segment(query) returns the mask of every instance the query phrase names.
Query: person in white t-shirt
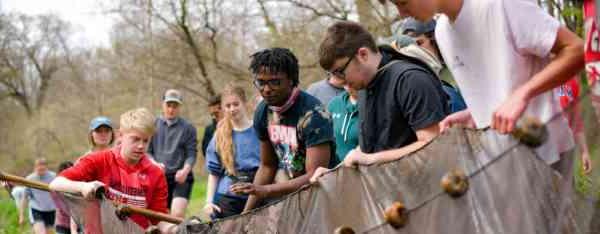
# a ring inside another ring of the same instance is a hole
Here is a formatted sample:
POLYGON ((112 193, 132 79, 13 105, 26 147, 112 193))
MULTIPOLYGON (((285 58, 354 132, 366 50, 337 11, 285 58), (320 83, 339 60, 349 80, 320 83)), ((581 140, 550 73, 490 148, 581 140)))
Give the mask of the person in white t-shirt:
POLYGON ((573 159, 572 153, 574 146, 572 135, 565 119, 558 114, 560 111, 557 99, 551 90, 564 83, 584 67, 583 41, 539 7, 535 0, 392 0, 401 15, 410 15, 422 21, 430 20, 436 14, 440 13, 435 34, 442 55, 455 78, 466 102, 468 109, 448 116, 440 125, 442 130, 457 124, 480 128, 488 126, 503 134, 511 133, 520 117, 525 116, 537 117, 544 123, 548 122, 550 137, 549 141, 537 150, 539 156, 554 168, 565 175, 569 174, 573 159))

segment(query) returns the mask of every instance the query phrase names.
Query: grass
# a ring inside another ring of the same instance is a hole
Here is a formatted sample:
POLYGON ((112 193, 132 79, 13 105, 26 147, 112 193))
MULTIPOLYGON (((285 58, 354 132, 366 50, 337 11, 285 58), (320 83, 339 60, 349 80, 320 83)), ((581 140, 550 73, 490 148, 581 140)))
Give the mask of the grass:
POLYGON ((202 213, 202 209, 205 204, 206 190, 206 186, 207 180, 206 176, 196 176, 190 199, 190 200, 186 214, 186 217, 196 216, 202 218, 202 220, 206 220, 206 217, 202 213))
POLYGON ((18 224, 18 213, 15 202, 11 199, 6 190, 0 188, 0 234, 16 234, 29 233, 30 231, 29 225, 24 225, 20 227, 18 224))

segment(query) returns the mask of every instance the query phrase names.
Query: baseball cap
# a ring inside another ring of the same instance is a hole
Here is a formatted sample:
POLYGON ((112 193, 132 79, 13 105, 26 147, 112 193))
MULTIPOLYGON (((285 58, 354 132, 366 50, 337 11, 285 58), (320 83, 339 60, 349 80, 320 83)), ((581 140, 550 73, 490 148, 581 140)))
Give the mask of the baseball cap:
POLYGON ((112 128, 110 129, 114 128, 112 126, 111 120, 107 117, 103 116, 101 116, 94 118, 90 123, 89 130, 92 131, 100 127, 101 126, 106 126, 112 128))
POLYGON ((180 104, 183 104, 183 98, 181 92, 177 90, 173 89, 168 89, 163 96, 163 102, 176 102, 180 104))
POLYGON ((393 36, 393 40, 392 44, 398 49, 405 47, 412 44, 416 44, 417 43, 415 39, 415 38, 405 35, 399 34, 393 36))
POLYGON ((431 20, 427 22, 422 22, 415 19, 411 17, 410 17, 406 19, 402 25, 402 34, 406 34, 408 32, 406 31, 411 31, 415 32, 416 35, 421 35, 427 33, 432 32, 435 30, 436 22, 435 20, 431 20))

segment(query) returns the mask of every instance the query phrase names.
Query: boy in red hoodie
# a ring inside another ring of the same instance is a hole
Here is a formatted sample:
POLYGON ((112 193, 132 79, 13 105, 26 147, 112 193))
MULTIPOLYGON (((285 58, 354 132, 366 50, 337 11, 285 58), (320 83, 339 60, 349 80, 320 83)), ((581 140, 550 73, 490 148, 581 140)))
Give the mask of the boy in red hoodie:
MULTIPOLYGON (((146 154, 146 149, 155 129, 154 125, 155 119, 151 112, 144 108, 140 108, 126 112, 120 116, 120 127, 118 133, 120 144, 111 149, 95 152, 82 157, 74 166, 61 172, 57 178, 50 184, 50 188, 54 190, 77 193, 81 193, 86 198, 91 199, 99 187, 106 188, 106 197, 111 200, 132 206, 144 208, 163 213, 168 213, 167 204, 167 186, 164 174, 160 167, 150 160, 146 154)), ((157 224, 162 232, 173 232, 174 225, 149 219, 142 215, 134 214, 128 218, 145 229, 152 224, 157 224)))

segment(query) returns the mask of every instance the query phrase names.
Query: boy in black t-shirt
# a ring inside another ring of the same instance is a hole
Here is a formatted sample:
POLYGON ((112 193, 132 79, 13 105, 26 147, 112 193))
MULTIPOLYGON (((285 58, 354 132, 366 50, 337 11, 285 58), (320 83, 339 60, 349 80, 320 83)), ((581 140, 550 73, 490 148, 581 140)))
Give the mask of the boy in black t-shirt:
MULTIPOLYGON (((438 135, 439 131, 438 123, 450 112, 447 103, 447 97, 443 90, 440 82, 428 65, 419 60, 401 54, 390 47, 377 47, 372 36, 361 25, 351 22, 339 22, 328 28, 325 38, 321 44, 319 53, 320 59, 320 65, 332 75, 346 80, 348 85, 360 91, 358 99, 360 127, 359 147, 349 152, 344 161, 344 165, 349 166, 360 164, 366 165, 391 161, 398 159, 422 147, 438 135)), ((313 181, 326 170, 320 168, 313 179, 313 181)))
POLYGON ((251 195, 246 204, 245 211, 254 208, 260 199, 278 197, 293 192, 309 182, 310 177, 318 167, 327 167, 335 151, 334 139, 331 120, 318 99, 298 89, 298 78, 299 74, 297 58, 287 49, 279 48, 274 48, 260 51, 252 55, 250 69, 254 77, 254 83, 263 98, 262 102, 258 105, 255 113, 254 126, 260 140, 261 163, 255 177, 254 183, 240 183, 232 185, 230 189, 233 193, 247 193, 251 195), (287 177, 282 180, 275 178, 287 177))

